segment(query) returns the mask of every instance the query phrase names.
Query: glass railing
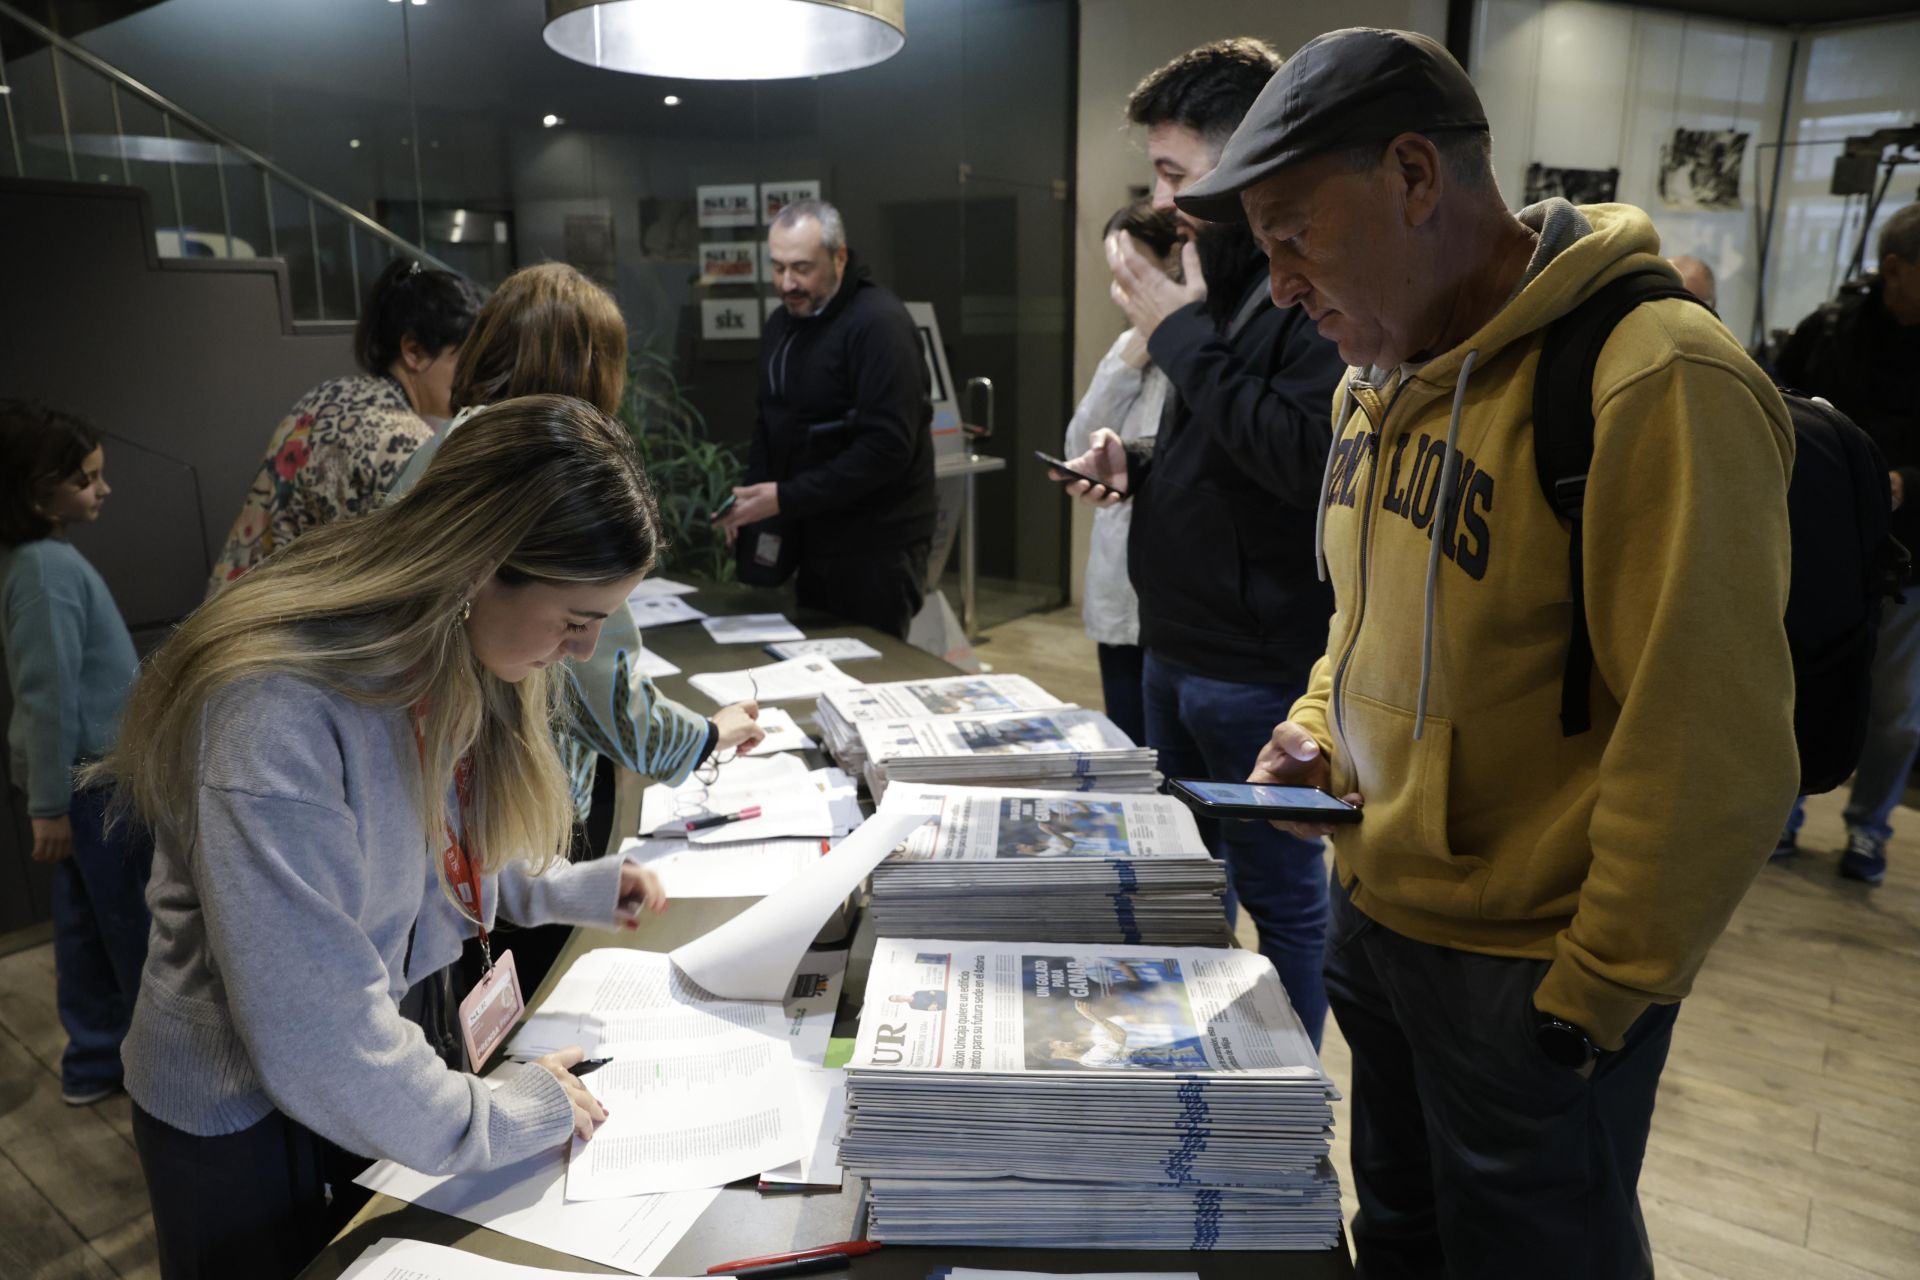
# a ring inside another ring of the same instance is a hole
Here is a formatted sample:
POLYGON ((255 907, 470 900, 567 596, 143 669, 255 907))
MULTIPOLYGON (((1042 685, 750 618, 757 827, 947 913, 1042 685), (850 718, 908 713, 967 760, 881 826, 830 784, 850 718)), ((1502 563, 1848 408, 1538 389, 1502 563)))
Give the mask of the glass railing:
POLYGON ((157 256, 164 259, 280 260, 287 270, 290 310, 296 322, 355 320, 366 287, 393 257, 404 255, 444 269, 444 264, 365 214, 316 188, 14 7, 0 0, 0 108, 7 130, 0 144, 0 176, 133 186, 147 194, 157 256))

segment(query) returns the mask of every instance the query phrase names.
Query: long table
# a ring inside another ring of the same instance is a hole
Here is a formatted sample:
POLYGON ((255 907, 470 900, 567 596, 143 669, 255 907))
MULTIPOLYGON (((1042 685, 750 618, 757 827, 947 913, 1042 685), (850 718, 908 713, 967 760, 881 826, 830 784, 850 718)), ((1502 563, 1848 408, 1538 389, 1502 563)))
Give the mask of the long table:
MULTIPOLYGON (((1343 1246, 1323 1253, 1127 1252, 889 1247, 854 1262, 851 1280, 922 1280, 934 1267, 951 1265, 1035 1271, 1197 1271, 1204 1280, 1334 1280, 1354 1274, 1343 1246)), ((657 1269, 662 1276, 698 1276, 721 1261, 783 1252, 860 1236, 865 1223, 858 1179, 847 1178, 839 1194, 761 1195, 750 1187, 727 1187, 657 1269)), ((335 1280, 359 1254, 383 1237, 429 1240, 499 1260, 590 1274, 623 1273, 378 1194, 304 1271, 299 1280, 335 1280)), ((794 609, 786 593, 729 586, 704 588, 688 600, 711 615, 784 612, 810 637, 851 636, 868 642, 883 656, 847 664, 848 672, 870 682, 957 674, 957 668, 885 634, 794 609)), ((713 929, 751 906, 754 898, 682 900, 629 934, 579 928, 528 1005, 537 1010, 574 959, 592 949, 616 945, 663 953, 713 929)), ((682 668, 682 674, 657 681, 664 693, 708 712, 713 704, 687 684, 689 674, 742 668, 773 660, 757 645, 716 645, 697 622, 648 631, 646 646, 682 668)), ((851 1036, 863 996, 874 936, 864 919, 854 934, 834 1035, 851 1036)), ((639 779, 624 776, 616 807, 615 843, 636 828, 639 779)), ((848 1276, 848 1272, 817 1272, 825 1280, 848 1276)), ((812 708, 789 703, 798 717, 812 708)))

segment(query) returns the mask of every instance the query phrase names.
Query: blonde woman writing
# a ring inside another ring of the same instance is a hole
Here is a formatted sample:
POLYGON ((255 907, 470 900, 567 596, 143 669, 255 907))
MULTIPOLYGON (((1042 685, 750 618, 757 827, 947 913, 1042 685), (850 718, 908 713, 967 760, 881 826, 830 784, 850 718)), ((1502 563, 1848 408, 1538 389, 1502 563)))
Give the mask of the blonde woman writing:
POLYGON ((438 1173, 493 1168, 591 1133, 605 1113, 567 1071, 578 1050, 550 1056, 497 1091, 444 1065, 395 1005, 410 984, 458 958, 464 940, 497 918, 628 927, 666 904, 655 877, 620 860, 565 864, 573 810, 553 731, 566 706, 563 658, 582 659, 656 558, 657 509, 625 431, 587 404, 542 395, 497 404, 449 438, 411 495, 385 509, 307 532, 192 615, 148 663, 135 687, 117 748, 96 770, 155 832, 152 942, 123 1059, 164 1277, 293 1275, 331 1233, 326 1183, 347 1190, 336 1147, 438 1173))

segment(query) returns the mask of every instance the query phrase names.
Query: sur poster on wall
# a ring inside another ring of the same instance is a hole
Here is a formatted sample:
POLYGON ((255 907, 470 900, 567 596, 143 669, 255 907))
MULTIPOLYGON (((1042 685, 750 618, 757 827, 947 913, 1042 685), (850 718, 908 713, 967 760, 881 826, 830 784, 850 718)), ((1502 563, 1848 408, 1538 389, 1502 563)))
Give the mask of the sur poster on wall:
POLYGON ((707 340, 758 339, 761 328, 761 309, 756 299, 751 297, 722 299, 706 299, 701 301, 702 337, 707 340))
POLYGON ((698 226, 702 229, 729 227, 751 227, 755 225, 755 188, 753 184, 697 186, 698 226))
POLYGON ((758 282, 759 254, 755 241, 734 242, 702 242, 699 252, 700 273, 698 283, 704 286, 728 284, 752 285, 758 282))
POLYGON ((1741 209, 1740 190, 1744 152, 1749 136, 1745 131, 1675 128, 1672 140, 1661 148, 1658 190, 1663 208, 1678 211, 1730 211, 1741 209))
POLYGON ((821 187, 819 180, 797 180, 760 184, 761 219, 763 224, 770 224, 786 205, 803 200, 819 200, 821 187))

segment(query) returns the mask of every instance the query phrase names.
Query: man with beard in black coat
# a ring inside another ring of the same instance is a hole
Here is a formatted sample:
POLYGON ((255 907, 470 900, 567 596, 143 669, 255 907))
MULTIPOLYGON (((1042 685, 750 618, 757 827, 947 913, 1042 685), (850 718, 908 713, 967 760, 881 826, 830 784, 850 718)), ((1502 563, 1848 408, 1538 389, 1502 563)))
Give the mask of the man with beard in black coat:
POLYGON ((761 338, 758 409, 748 473, 719 522, 731 542, 746 530, 749 557, 766 569, 797 561, 797 603, 904 638, 923 601, 936 510, 930 406, 924 354, 916 327, 898 298, 873 282, 849 254, 841 214, 827 202, 806 199, 783 207, 768 231, 769 259, 783 305, 769 317, 761 338))
MULTIPOLYGON (((1181 282, 1162 274, 1121 236, 1107 242, 1114 296, 1174 388, 1157 439, 1129 447, 1103 429, 1072 467, 1106 484, 1073 483, 1069 491, 1094 505, 1133 502, 1128 571, 1139 598, 1147 737, 1166 775, 1235 780, 1247 777, 1274 723, 1285 719, 1325 646, 1334 599, 1318 576, 1314 551, 1314 519, 1331 439, 1332 399, 1345 365, 1299 308, 1277 309, 1269 301, 1267 263, 1244 224, 1203 224, 1175 208, 1173 196, 1214 169, 1224 145, 1282 61, 1270 46, 1244 37, 1200 46, 1148 75, 1129 99, 1129 122, 1146 128, 1156 207, 1177 219, 1185 241, 1181 282)), ((1263 822, 1200 823, 1210 848, 1226 860, 1234 896, 1245 906, 1301 1020, 1317 1046, 1327 1007, 1321 971, 1329 889, 1319 843, 1278 832, 1263 822)))

